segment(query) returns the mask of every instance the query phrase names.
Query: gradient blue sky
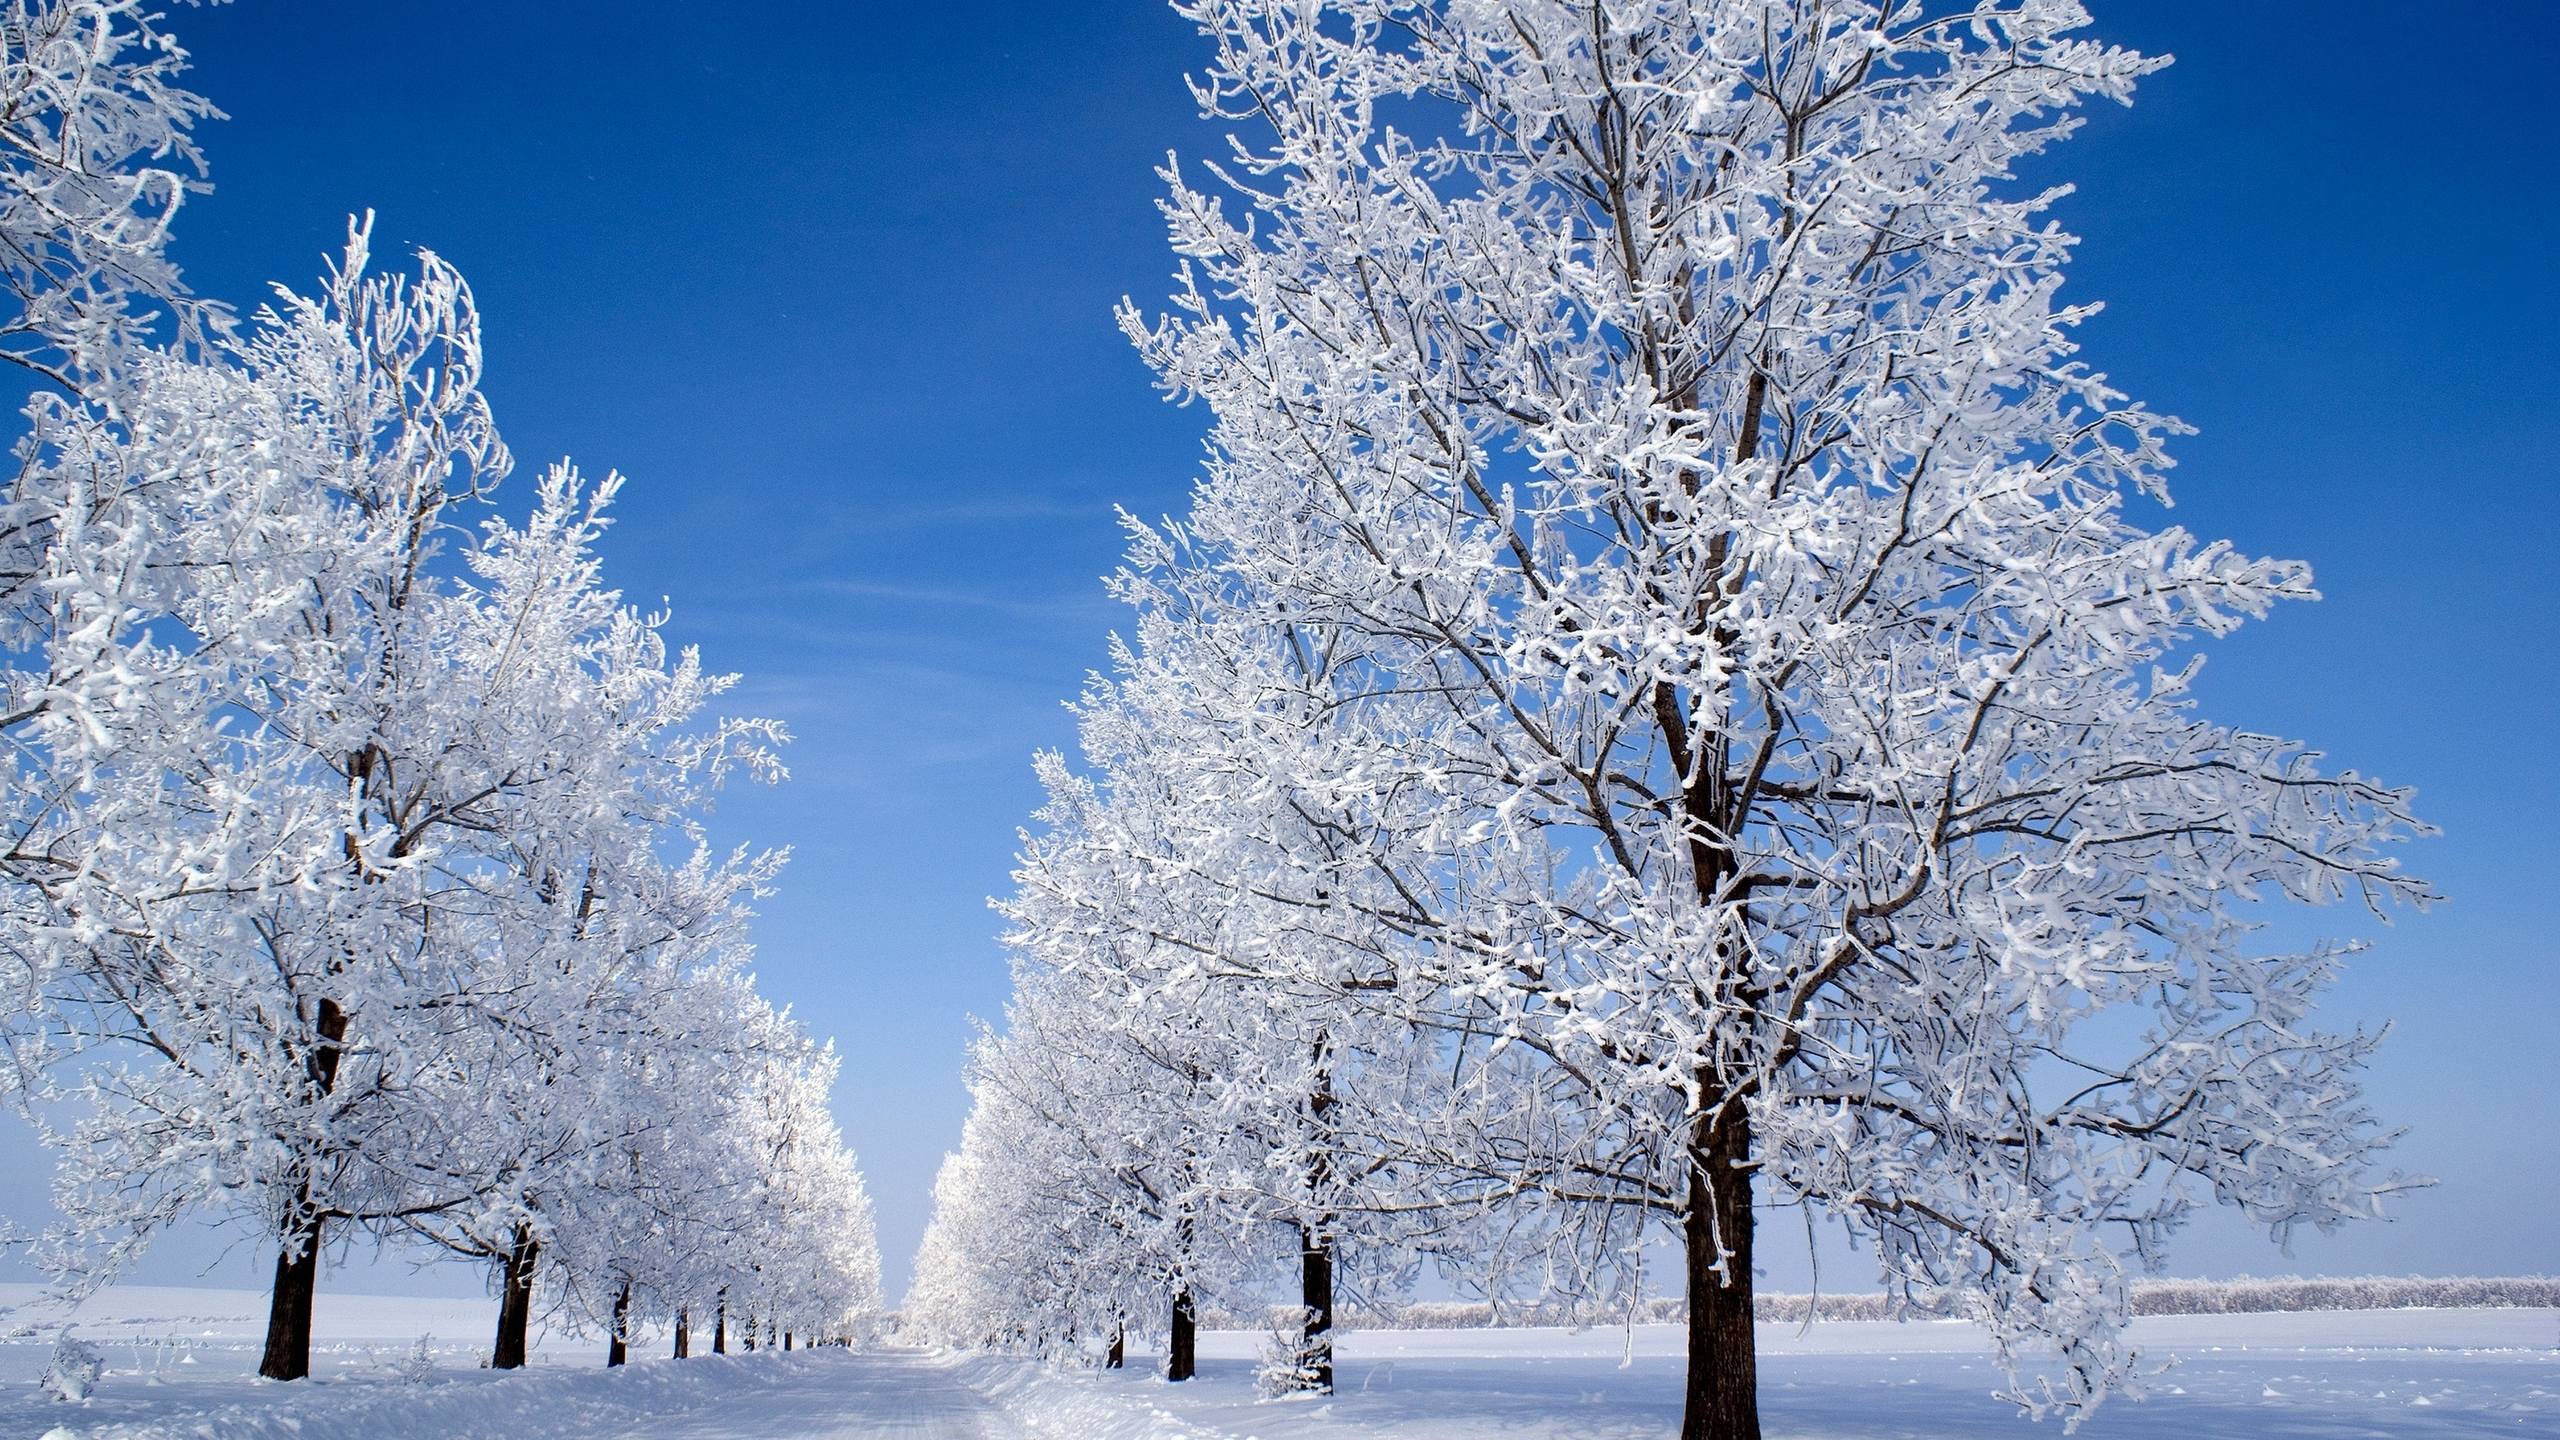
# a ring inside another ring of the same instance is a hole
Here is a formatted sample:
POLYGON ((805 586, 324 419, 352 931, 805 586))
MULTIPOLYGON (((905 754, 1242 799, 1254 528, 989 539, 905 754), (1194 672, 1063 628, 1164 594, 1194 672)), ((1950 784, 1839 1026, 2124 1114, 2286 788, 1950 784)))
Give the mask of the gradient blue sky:
MULTIPOLYGON (((967 1017, 1000 1012, 1006 977, 984 898, 1005 888, 1015 829, 1036 799, 1028 755, 1072 740, 1062 709, 1120 620, 1097 585, 1118 554, 1111 508, 1179 509, 1196 459, 1201 415, 1161 404, 1109 319, 1117 298, 1161 296, 1171 267, 1151 205, 1162 155, 1208 147, 1180 80, 1202 52, 1181 20, 1146 0, 987 4, 347 3, 252 0, 170 17, 198 62, 193 83, 232 116, 205 132, 217 189, 183 215, 175 250, 200 292, 239 299, 312 275, 353 209, 378 210, 377 253, 431 246, 471 276, 488 317, 489 389, 516 454, 631 475, 607 570, 634 599, 673 598, 676 634, 749 677, 739 707, 783 717, 798 732, 786 788, 731 799, 721 829, 797 855, 758 929, 764 986, 844 1054, 837 1108, 869 1174, 894 1295, 924 1223, 934 1165, 959 1134, 967 1017)), ((2334 1023, 2399 1026, 2372 1078, 2378 1108, 2411 1129, 2400 1160, 2444 1183, 2402 1205, 2399 1222, 2301 1242, 2290 1260, 2230 1224, 2201 1226, 2178 1257, 2180 1272, 2560 1272, 2559 990, 2548 949, 2560 926, 2560 766, 2555 766, 2555 404, 2560 398, 2547 60, 2560 12, 2534 1, 2300 6, 2102 3, 2098 34, 2179 58, 2128 111, 2104 110, 2048 169, 2081 184, 2063 218, 2087 238, 2068 293, 2111 305, 2087 330, 2088 357, 2134 393, 2203 427, 2179 447, 2180 521, 2256 550, 2311 559, 2329 596, 2219 647, 2203 692, 2219 717, 2311 740, 2346 764, 2416 787, 2443 836, 2410 856, 2452 899, 2383 931, 2341 912, 2322 928, 2379 934, 2330 1007, 2334 1023)), ((151 1258, 144 1279, 254 1284, 255 1267, 189 1235, 151 1258)), ((43 1204, 35 1165, 0 1177, 0 1201, 23 1220, 43 1204)), ((396 1283, 472 1289, 476 1272, 396 1283)))

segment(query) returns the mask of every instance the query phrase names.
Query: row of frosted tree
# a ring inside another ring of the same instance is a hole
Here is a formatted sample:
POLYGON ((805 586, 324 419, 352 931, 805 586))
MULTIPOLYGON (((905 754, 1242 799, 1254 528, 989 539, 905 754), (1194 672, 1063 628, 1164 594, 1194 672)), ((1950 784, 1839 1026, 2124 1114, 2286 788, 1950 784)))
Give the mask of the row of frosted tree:
POLYGON ((1007 902, 1016 992, 974 1060, 975 1114, 943 1175, 905 1318, 939 1340, 1117 1355, 1127 1333, 1165 1334, 1180 1379, 1200 1308, 1298 1301, 1266 1372, 1281 1386, 1326 1387, 1336 1300, 1392 1297, 1429 1271, 1456 1290, 1629 1314, 1649 1290, 1686 1302, 1685 1437, 1757 1437, 1753 1279, 1766 1225, 1845 1232, 1898 1302, 1987 1324, 2024 1407, 2074 1419, 2145 1370, 2124 1338, 2129 1285, 2201 1203, 2232 1205, 2276 1236, 2373 1214, 2395 1186, 2355 1079, 2372 1037, 2322 1032, 2309 1016, 2345 947, 2286 948, 2260 927, 2280 902, 2423 903, 2389 852, 2422 830, 2407 797, 2288 742, 2204 719, 2189 698, 2203 643, 2312 592, 2308 570, 2158 524, 2175 421, 2125 397, 2076 356, 2046 149, 2160 62, 2089 39, 2072 0, 1179 0, 1213 50, 1193 92, 1234 138, 1214 164, 1163 172, 1179 282, 1169 317, 1122 322, 1170 396, 1206 407, 1209 456, 1185 517, 1131 524, 1115 592, 1137 618, 1079 704, 1082 760, 1042 759, 1048 794, 1007 902))
POLYGON ((486 1262, 501 1306, 494 1364, 522 1365, 535 1310, 608 1338, 614 1363, 644 1325, 816 1338, 847 1336, 878 1304, 869 1200, 827 1106, 836 1060, 754 990, 744 930, 783 857, 711 844, 703 823, 724 781, 780 778, 780 726, 712 711, 736 678, 712 673, 604 583, 596 550, 621 483, 554 466, 512 517, 494 498, 512 464, 482 393, 480 320, 462 278, 431 254, 406 275, 375 273, 364 221, 311 293, 283 290, 246 319, 187 294, 165 252, 180 202, 204 183, 191 129, 213 111, 176 82, 185 54, 133 0, 10 0, 0 8, 0 343, 29 383, 0 519, 0 985, 7 989, 5 1085, 57 1154, 59 1223, 24 1243, 74 1288, 108 1280, 174 1227, 210 1219, 254 1234, 276 1267, 262 1374, 305 1376, 322 1255, 355 1241, 486 1262))

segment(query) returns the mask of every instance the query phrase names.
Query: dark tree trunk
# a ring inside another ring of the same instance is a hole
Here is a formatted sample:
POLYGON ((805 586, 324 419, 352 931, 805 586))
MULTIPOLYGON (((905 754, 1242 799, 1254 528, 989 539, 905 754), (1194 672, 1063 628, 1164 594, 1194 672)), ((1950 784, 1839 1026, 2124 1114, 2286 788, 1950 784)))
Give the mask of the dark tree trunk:
MULTIPOLYGON (((292 1380, 308 1377, 311 1331, 323 1220, 316 1210, 312 1179, 306 1171, 297 1192, 296 1215, 303 1217, 284 1235, 276 1266, 268 1330, 259 1374, 269 1379, 292 1380)), ((349 1017, 334 1000, 320 1000, 314 1022, 318 1039, 303 1062, 314 1096, 325 1099, 334 1088, 349 1017)))
POLYGON ((1301 1277, 1302 1305, 1306 1314, 1304 1349, 1312 1389, 1330 1395, 1334 1389, 1332 1334, 1334 1311, 1332 1256, 1329 1247, 1314 1229, 1302 1226, 1301 1277))
POLYGON ((1175 1293, 1171 1303, 1166 1378, 1168 1382, 1188 1381, 1196 1375, 1196 1318, 1192 1294, 1186 1289, 1175 1293))
POLYGON ((627 1363, 628 1353, 629 1315, 631 1300, 630 1285, 626 1282, 618 1289, 613 1307, 607 1361, 608 1367, 618 1367, 627 1363))
POLYGON ((727 1335, 725 1291, 718 1300, 715 1312, 715 1328, 713 1340, 713 1354, 727 1354, 727 1335))
POLYGON ((311 1336, 323 1220, 315 1214, 302 1223, 298 1234, 288 1236, 278 1253, 271 1296, 270 1316, 259 1374, 265 1378, 288 1381, 308 1378, 311 1336))
POLYGON ((742 1347, 745 1352, 754 1352, 759 1346, 759 1326, 752 1316, 748 1316, 742 1328, 742 1347))
MULTIPOLYGON (((1753 1300, 1752 1128, 1745 1102, 1710 1066, 1695 1074, 1698 1115, 1692 1126, 1684 1238, 1687 1315, 1687 1372, 1681 1440, 1759 1440, 1753 1300)), ((1711 705, 1684 705, 1678 686, 1666 679, 1655 683, 1653 706, 1671 769, 1688 777, 1679 799, 1687 828, 1695 898, 1708 912, 1727 907, 1733 927, 1747 926, 1753 880, 1744 874, 1730 842, 1749 822, 1749 799, 1734 790, 1730 738, 1705 724, 1711 705)), ((1754 989, 1730 935, 1718 941, 1714 968, 1724 977, 1711 1001, 1739 1026, 1767 1024, 1766 995, 1754 989)), ((1735 452, 1736 463, 1752 462, 1759 452, 1770 385, 1768 368, 1755 361, 1745 389, 1735 452)), ((1740 638, 1728 625, 1711 621, 1712 605, 1733 597, 1720 579, 1715 590, 1698 598, 1690 621, 1708 653, 1727 653, 1740 638)), ((1728 533, 1710 541, 1705 570, 1723 576, 1734 538, 1728 533)), ((1694 496, 1700 483, 1693 472, 1682 483, 1694 496)), ((1695 406, 1700 392, 1694 383, 1686 392, 1695 406)))
POLYGON ((1125 1326, 1116 1326, 1111 1344, 1105 1360, 1105 1369, 1120 1369, 1125 1367, 1125 1326))
POLYGON ((793 1346, 793 1333, 785 1331, 781 1336, 781 1348, 786 1353, 792 1352, 793 1346))
POLYGON ((1177 1229, 1179 1252, 1185 1271, 1170 1303, 1166 1376, 1168 1383, 1186 1381, 1196 1376, 1196 1312, 1188 1278, 1193 1238, 1193 1221, 1187 1214, 1180 1218, 1177 1229))
POLYGON ((1761 1440, 1757 1406, 1752 1263, 1753 1259, 1752 1171, 1747 1167, 1753 1138, 1747 1112, 1738 1099, 1701 1118, 1693 1151, 1688 1214, 1684 1226, 1688 1315, 1687 1382, 1681 1440, 1761 1440), (1717 1272, 1721 1242, 1724 1274, 1717 1272))
MULTIPOLYGON (((1305 1324, 1302 1354, 1311 1389, 1328 1395, 1334 1392, 1332 1333, 1334 1316, 1333 1269, 1329 1238, 1325 1231, 1329 1216, 1312 1223, 1301 1223, 1301 1287, 1305 1324)), ((1320 1033, 1315 1042, 1316 1083, 1308 1101, 1308 1114, 1316 1139, 1309 1177, 1309 1193, 1320 1200, 1330 1192, 1329 1115, 1336 1102, 1330 1081, 1330 1036, 1320 1033)))
POLYGON ((529 1227, 519 1223, 503 1263, 500 1312, 490 1368, 500 1370, 523 1368, 528 1358, 529 1323, 539 1246, 529 1227))
POLYGON ((676 1316, 673 1339, 673 1356, 678 1359, 689 1358, 690 1346, 689 1313, 686 1309, 680 1308, 676 1316))

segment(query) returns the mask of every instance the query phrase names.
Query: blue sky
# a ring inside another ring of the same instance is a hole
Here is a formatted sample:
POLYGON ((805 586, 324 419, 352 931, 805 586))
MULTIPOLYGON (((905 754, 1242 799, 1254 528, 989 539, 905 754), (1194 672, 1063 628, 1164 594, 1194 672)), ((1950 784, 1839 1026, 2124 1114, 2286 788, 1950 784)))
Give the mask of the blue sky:
MULTIPOLYGON (((739 706, 792 724, 794 780, 724 807, 724 834, 794 847, 796 859, 758 929, 764 986, 844 1053, 838 1109, 870 1177, 895 1294, 924 1221, 933 1166, 958 1136, 968 1015, 999 1012, 1006 982, 985 897, 1003 889, 1017 826, 1035 802, 1029 753, 1072 740, 1062 709, 1120 621, 1097 584, 1118 554, 1111 509, 1178 510, 1198 455, 1199 414, 1162 405, 1110 322, 1115 300, 1162 296, 1171 266, 1152 207, 1155 163, 1209 147, 1180 81, 1201 51, 1181 20, 1146 0, 973 5, 247 1, 170 17, 198 61, 193 83, 232 116, 205 133, 217 189, 183 214, 175 252, 202 293, 246 300, 270 280, 307 281, 356 208, 378 211, 377 253, 431 246, 471 276, 488 318, 489 388, 515 453, 631 475, 607 570, 635 600, 673 599, 676 634, 749 677, 739 706)), ((2372 1076, 2377 1108, 2412 1130, 2401 1163, 2442 1179, 2391 1224, 2301 1242, 2290 1260, 2227 1224, 2202 1226, 2177 1259, 2182 1273, 2560 1271, 2560 1087, 2548 1058, 2560 1021, 2549 937, 2560 932, 2560 766, 2555 766, 2555 402, 2560 400, 2545 53, 2555 13, 2535 3, 2330 4, 2309 19, 2293 7, 2118 2, 2100 7, 2100 35, 2178 57, 2129 111, 2105 110, 2048 167, 2082 187, 2062 214, 2086 239, 2068 294, 2110 303, 2086 331, 2089 358, 2131 391, 2203 428, 2178 448, 2179 521, 2252 549, 2310 559, 2328 596, 2218 648, 2203 692, 2218 717, 2311 741, 2344 764, 2414 786, 2444 835, 2410 856, 2451 901, 2380 932, 2331 1005, 2333 1023, 2399 1026, 2372 1076)), ((253 1266, 187 1236, 146 1265, 146 1279, 253 1284, 253 1266)), ((0 1190, 22 1219, 41 1191, 25 1165, 0 1190)), ((2320 929, 2373 931, 2341 913, 2320 929)))

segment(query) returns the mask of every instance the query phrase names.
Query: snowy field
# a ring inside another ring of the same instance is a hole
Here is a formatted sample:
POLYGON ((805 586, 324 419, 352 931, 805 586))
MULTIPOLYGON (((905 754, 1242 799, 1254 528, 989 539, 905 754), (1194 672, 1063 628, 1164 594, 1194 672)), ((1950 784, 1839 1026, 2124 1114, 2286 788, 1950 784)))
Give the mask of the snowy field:
MULTIPOLYGON (((1064 1373, 1005 1358, 935 1356, 913 1351, 761 1353, 670 1363, 654 1339, 645 1362, 607 1373, 595 1343, 544 1334, 529 1372, 500 1376, 478 1369, 495 1313, 490 1301, 322 1296, 314 1383, 281 1387, 252 1379, 264 1297, 233 1291, 131 1287, 106 1292, 78 1316, 79 1334, 103 1352, 110 1371, 87 1403, 50 1402, 36 1388, 59 1319, 25 1286, 0 1289, 0 1440, 402 1440, 557 1437, 573 1440, 797 1440, 801 1437, 1070 1437, 1074 1440, 1301 1440, 1324 1436, 1613 1440, 1669 1435, 1677 1418, 1677 1333, 1665 1326, 1626 1332, 1527 1330, 1354 1333, 1342 1343, 1338 1398, 1256 1404, 1249 1381, 1256 1336, 1206 1334, 1200 1380, 1167 1387, 1140 1367, 1116 1374, 1064 1373), (399 1373, 424 1333, 438 1368, 422 1382, 399 1373)), ((2560 1309, 2509 1309, 2165 1317, 2138 1322, 2146 1346, 2183 1357, 2145 1402, 2112 1401, 2081 1436, 2232 1440, 2356 1437, 2560 1436, 2560 1309)), ((2059 1436, 2059 1427, 2029 1428, 1989 1394, 1997 1379, 1977 1333, 1958 1324, 1832 1323, 1811 1329, 1764 1325, 1764 1406, 1771 1438, 2059 1436)))

